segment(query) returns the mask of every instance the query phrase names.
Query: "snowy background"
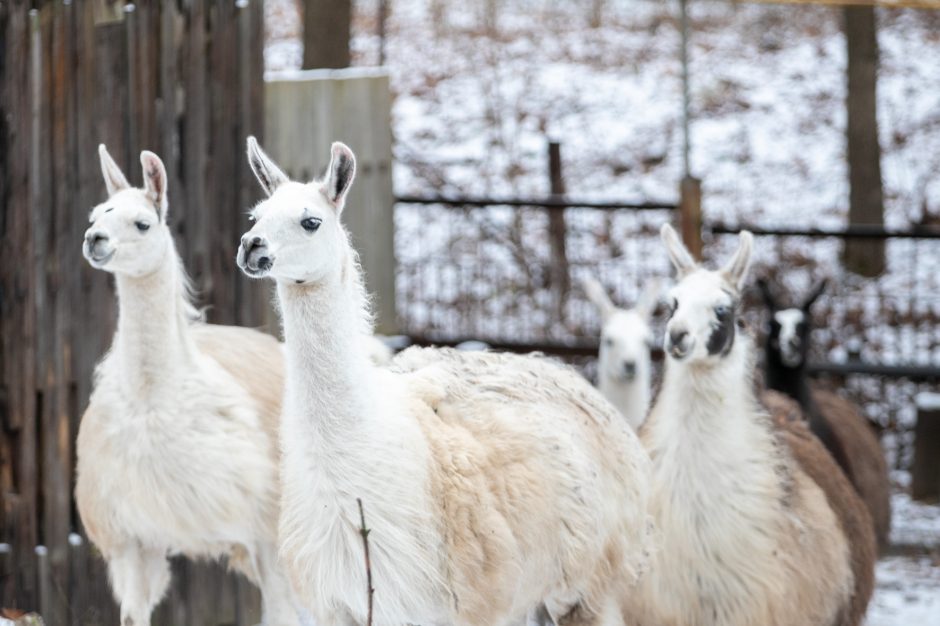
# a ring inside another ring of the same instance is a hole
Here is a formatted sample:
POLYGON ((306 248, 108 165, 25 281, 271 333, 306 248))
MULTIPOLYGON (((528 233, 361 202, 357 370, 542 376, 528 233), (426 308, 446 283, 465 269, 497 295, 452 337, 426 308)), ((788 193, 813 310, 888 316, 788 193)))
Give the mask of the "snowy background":
MULTIPOLYGON (((393 93, 394 179, 397 194, 547 195, 546 142, 561 141, 567 193, 580 199, 675 202, 682 174, 681 92, 677 3, 654 0, 607 0, 599 16, 592 14, 593 0, 499 0, 493 1, 389 0, 386 53, 393 93)), ((845 150, 845 45, 839 9, 695 0, 691 1, 692 173, 703 180, 705 221, 765 226, 838 228, 845 224, 849 190, 845 150)), ((401 206, 396 209, 399 308, 406 330, 430 335, 473 336, 517 341, 572 340, 597 336, 597 317, 575 288, 561 320, 554 316, 546 286, 549 253, 543 212, 500 209, 472 211, 401 206)), ((829 276, 834 287, 815 312, 823 326, 815 335, 820 360, 844 361, 851 352, 870 362, 940 365, 940 245, 926 240, 888 243, 888 272, 878 280, 861 280, 840 270, 838 240, 761 239, 757 269, 800 294, 816 277, 829 276)), ((897 229, 940 222, 940 11, 879 10, 880 64, 878 106, 887 225, 897 229)), ((871 418, 887 429, 886 442, 896 482, 894 541, 908 547, 878 565, 878 591, 869 611, 868 625, 940 624, 940 513, 938 507, 913 504, 905 495, 914 395, 928 386, 854 377, 850 389, 871 418)), ((668 264, 654 234, 669 212, 609 212, 568 210, 568 253, 573 278, 595 273, 614 292, 616 301, 631 304, 642 284, 652 276, 668 277, 668 264)), ((302 57, 299 14, 294 0, 266 1, 267 70, 297 69, 302 57)), ((352 47, 355 66, 377 63, 376 1, 356 1, 352 47)), ((723 258, 735 243, 731 236, 705 242, 714 258, 723 258)))

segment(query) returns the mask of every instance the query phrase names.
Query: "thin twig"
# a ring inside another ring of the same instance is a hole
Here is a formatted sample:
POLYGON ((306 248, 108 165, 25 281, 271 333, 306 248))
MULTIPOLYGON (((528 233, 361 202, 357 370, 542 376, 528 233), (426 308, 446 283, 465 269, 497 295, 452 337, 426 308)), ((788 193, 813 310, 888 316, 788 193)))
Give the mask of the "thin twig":
POLYGON ((372 583, 372 576, 368 536, 371 531, 366 526, 362 502, 361 498, 357 498, 357 502, 360 515, 360 533, 363 543, 366 570, 367 580, 368 608, 366 626, 373 626, 373 599, 374 589, 372 583))

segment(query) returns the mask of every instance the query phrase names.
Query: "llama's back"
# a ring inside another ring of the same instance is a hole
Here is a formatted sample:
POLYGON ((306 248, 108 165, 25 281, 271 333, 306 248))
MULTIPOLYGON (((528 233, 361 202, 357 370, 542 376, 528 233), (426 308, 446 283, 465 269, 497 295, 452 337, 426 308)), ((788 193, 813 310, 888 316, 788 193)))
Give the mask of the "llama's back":
POLYGON ((840 618, 837 624, 847 626, 860 624, 863 618, 873 590, 874 580, 874 565, 877 553, 874 530, 870 516, 864 504, 834 459, 809 429, 805 422, 794 420, 783 421, 775 420, 783 439, 796 462, 805 474, 823 491, 830 507, 836 515, 848 545, 854 584, 854 591, 840 613, 840 618))
POLYGON ((195 324, 192 328, 192 335, 200 351, 217 361, 254 400, 260 412, 262 426, 275 450, 283 394, 284 372, 284 356, 281 343, 269 334, 249 328, 209 324, 195 324))
POLYGON ((826 419, 842 445, 848 466, 848 477, 861 497, 871 515, 880 548, 886 547, 889 538, 891 518, 890 485, 886 460, 876 434, 865 418, 851 402, 832 392, 814 388, 813 397, 822 417, 826 419))
POLYGON ((600 600, 621 577, 630 578, 646 565, 649 460, 632 430, 605 399, 576 372, 540 357, 413 348, 396 357, 392 368, 406 375, 414 400, 430 409, 423 411, 422 426, 438 468, 431 481, 444 505, 444 531, 452 562, 462 565, 462 571, 450 572, 466 614, 485 624, 488 607, 510 598, 515 589, 540 589, 541 598, 574 591, 588 601, 600 600))

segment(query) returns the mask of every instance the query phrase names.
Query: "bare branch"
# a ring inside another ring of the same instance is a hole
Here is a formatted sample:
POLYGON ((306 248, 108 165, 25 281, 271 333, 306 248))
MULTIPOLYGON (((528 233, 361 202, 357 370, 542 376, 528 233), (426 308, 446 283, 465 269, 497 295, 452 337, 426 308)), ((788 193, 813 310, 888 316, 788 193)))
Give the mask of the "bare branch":
POLYGON ((374 590, 372 582, 372 576, 368 536, 371 531, 366 526, 362 501, 359 497, 357 500, 360 516, 360 533, 363 543, 367 580, 368 608, 366 626, 373 626, 373 600, 374 590))

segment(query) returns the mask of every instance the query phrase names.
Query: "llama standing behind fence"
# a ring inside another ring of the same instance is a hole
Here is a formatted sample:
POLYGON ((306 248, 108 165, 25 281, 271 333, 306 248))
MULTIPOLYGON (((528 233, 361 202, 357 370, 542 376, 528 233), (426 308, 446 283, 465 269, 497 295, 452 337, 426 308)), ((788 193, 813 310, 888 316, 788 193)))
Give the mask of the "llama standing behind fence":
POLYGON ((192 304, 189 285, 167 224, 166 172, 155 153, 142 152, 145 189, 132 188, 102 145, 99 151, 109 199, 92 210, 83 250, 91 266, 115 274, 119 307, 118 325, 111 349, 97 368, 95 386, 78 434, 76 502, 87 533, 107 561, 113 590, 121 606, 121 626, 147 626, 152 610, 166 592, 170 579, 168 555, 181 554, 193 558, 229 556, 229 563, 261 588, 266 626, 293 626, 299 623, 287 581, 276 562, 275 532, 278 513, 277 428, 281 398, 283 359, 280 344, 270 336, 252 330, 203 324, 192 304))
POLYGON ((620 309, 614 305, 599 282, 590 278, 584 281, 583 287, 588 297, 597 307, 601 317, 602 328, 598 361, 598 387, 604 395, 621 413, 634 430, 638 430, 645 418, 650 404, 652 367, 650 352, 652 333, 649 323, 659 298, 659 284, 655 280, 648 285, 633 309, 620 309))
POLYGON ((759 279, 758 283, 771 314, 770 329, 765 342, 766 385, 770 389, 785 393, 799 403, 808 420, 810 428, 821 440, 842 468, 868 508, 873 520, 879 545, 883 551, 888 545, 891 521, 890 482, 885 456, 874 430, 855 405, 835 393, 811 387, 807 370, 812 328, 810 309, 825 288, 827 281, 821 281, 799 305, 789 308, 782 308, 767 282, 759 279))
POLYGON ((543 601, 558 625, 598 625, 619 621, 619 586, 633 580, 646 560, 648 460, 633 432, 605 399, 574 371, 537 357, 412 348, 395 358, 392 372, 372 366, 363 347, 372 327, 359 267, 340 217, 355 171, 355 159, 347 146, 334 143, 326 180, 305 184, 291 181, 249 138, 249 161, 269 197, 253 209, 254 227, 242 237, 237 263, 248 276, 275 278, 286 337, 287 361, 282 441, 284 493, 280 529, 281 552, 295 586, 321 625, 364 623, 369 609, 356 498, 361 498, 368 523, 376 624, 446 624, 503 626, 516 623, 543 601))
POLYGON ((654 479, 652 512, 662 534, 662 545, 636 592, 626 595, 627 622, 644 625, 691 624, 706 626, 860 624, 872 590, 875 543, 870 517, 852 488, 823 447, 801 424, 792 423, 776 428, 751 391, 754 370, 751 340, 739 327, 737 310, 750 259, 752 237, 742 232, 738 252, 721 271, 708 271, 697 265, 669 226, 663 227, 663 237, 680 281, 669 293, 672 310, 666 333, 667 362, 662 387, 641 433, 652 459, 654 479))

